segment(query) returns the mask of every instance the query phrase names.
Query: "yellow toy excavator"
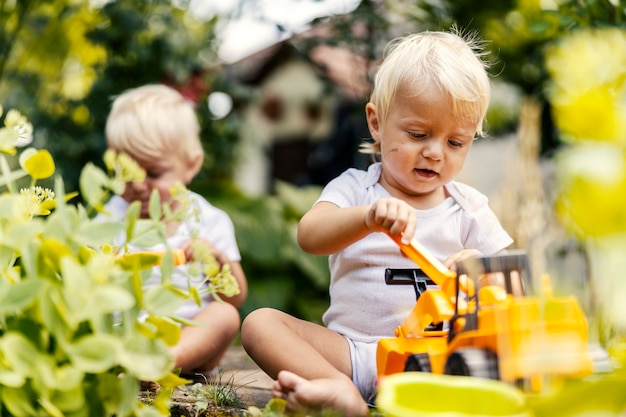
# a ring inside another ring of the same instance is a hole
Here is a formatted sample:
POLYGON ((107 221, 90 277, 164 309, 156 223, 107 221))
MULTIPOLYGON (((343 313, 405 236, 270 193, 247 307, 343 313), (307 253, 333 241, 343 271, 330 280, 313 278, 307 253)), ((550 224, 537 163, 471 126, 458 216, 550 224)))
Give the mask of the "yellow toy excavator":
POLYGON ((588 348, 588 329, 586 317, 575 296, 553 296, 548 277, 544 277, 537 295, 529 295, 530 284, 527 256, 522 252, 514 252, 488 257, 471 258, 459 263, 456 272, 450 270, 432 256, 415 240, 407 245, 402 243, 399 237, 392 236, 404 254, 417 263, 421 269, 386 270, 385 280, 390 285, 413 285, 418 300, 407 318, 395 331, 395 337, 379 340, 377 354, 378 377, 405 371, 417 371, 441 374, 475 376, 515 383, 523 388, 534 390, 539 388, 542 378, 550 376, 571 378, 585 376, 593 373, 593 360, 588 348))

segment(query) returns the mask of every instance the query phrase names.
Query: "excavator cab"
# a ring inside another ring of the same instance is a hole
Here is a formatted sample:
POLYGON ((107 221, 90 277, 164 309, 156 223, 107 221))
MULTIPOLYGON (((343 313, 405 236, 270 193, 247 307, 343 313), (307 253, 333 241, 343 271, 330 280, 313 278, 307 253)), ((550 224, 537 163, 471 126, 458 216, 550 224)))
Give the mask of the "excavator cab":
POLYGON ((523 297, 531 287, 527 254, 522 251, 514 251, 508 253, 486 257, 475 257, 463 260, 457 264, 455 284, 456 301, 454 314, 450 321, 450 330, 448 334, 448 342, 452 341, 457 334, 462 331, 476 330, 478 326, 478 313, 481 308, 488 308, 498 302, 504 301, 509 297, 523 297))

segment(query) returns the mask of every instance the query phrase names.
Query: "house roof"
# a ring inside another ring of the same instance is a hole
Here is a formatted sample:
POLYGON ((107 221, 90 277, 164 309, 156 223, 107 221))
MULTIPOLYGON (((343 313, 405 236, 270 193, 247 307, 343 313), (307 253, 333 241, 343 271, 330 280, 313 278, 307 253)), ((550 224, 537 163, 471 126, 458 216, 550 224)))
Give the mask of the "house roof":
POLYGON ((330 45, 328 41, 332 38, 332 28, 326 20, 315 25, 307 31, 276 43, 264 49, 231 64, 224 66, 229 75, 246 84, 255 85, 261 82, 277 68, 289 60, 298 59, 308 60, 320 74, 328 79, 340 89, 342 93, 354 99, 363 99, 368 95, 371 88, 371 81, 369 75, 372 64, 363 57, 346 46, 338 46, 330 45))

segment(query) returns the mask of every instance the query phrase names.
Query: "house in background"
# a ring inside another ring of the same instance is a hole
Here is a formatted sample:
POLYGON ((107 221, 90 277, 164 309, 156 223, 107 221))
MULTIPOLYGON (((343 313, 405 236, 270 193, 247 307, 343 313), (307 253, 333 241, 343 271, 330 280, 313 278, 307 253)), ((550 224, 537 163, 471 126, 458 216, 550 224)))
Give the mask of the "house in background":
POLYGON ((367 156, 358 154, 358 146, 368 135, 365 118, 364 105, 370 89, 369 66, 361 57, 344 48, 326 45, 322 39, 311 48, 300 47, 305 40, 310 44, 323 28, 318 26, 310 31, 271 46, 226 67, 226 74, 251 89, 253 99, 244 110, 244 123, 240 134, 238 166, 235 171, 235 183, 246 194, 257 195, 271 191, 275 180, 286 181, 298 185, 323 184, 350 166, 365 166, 367 156))

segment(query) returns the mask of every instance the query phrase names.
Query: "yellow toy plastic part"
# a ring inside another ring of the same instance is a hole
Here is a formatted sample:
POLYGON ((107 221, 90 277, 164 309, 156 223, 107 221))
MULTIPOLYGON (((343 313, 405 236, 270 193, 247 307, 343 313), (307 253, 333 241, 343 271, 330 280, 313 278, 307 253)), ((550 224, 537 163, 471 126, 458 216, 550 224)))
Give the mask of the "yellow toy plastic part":
POLYGON ((420 372, 407 372, 386 376, 380 379, 376 404, 377 408, 387 417, 493 417, 531 417, 532 415, 525 403, 525 397, 520 391, 509 385, 495 380, 445 375, 439 375, 420 372))

